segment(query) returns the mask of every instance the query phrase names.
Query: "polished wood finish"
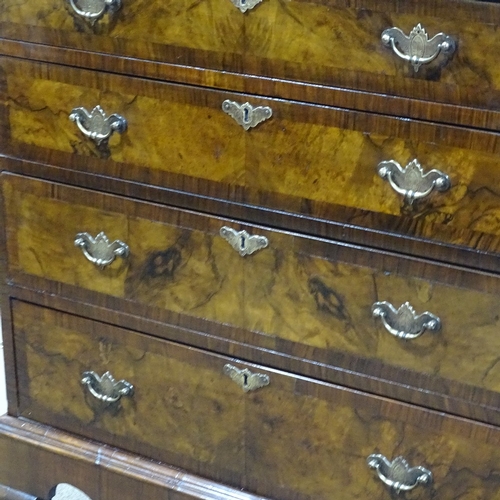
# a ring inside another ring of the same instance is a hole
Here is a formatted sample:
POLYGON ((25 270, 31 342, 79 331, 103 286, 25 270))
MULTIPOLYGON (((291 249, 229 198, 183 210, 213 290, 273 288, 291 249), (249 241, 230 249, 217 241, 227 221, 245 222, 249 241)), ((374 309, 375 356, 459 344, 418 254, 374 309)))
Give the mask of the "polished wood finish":
MULTIPOLYGON (((427 240, 385 232, 377 232, 353 225, 344 224, 324 217, 328 210, 323 206, 316 207, 323 217, 316 217, 241 203, 228 202, 213 196, 191 194, 189 190, 199 190, 201 181, 193 178, 185 179, 175 188, 167 188, 141 183, 122 181, 106 176, 93 174, 92 170, 100 164, 101 160, 87 158, 83 161, 75 155, 68 157, 68 164, 74 171, 44 163, 53 156, 40 154, 41 158, 36 162, 23 160, 5 155, 0 155, 0 168, 23 175, 43 178, 56 182, 100 191, 104 189, 108 192, 161 204, 192 210, 203 213, 218 214, 230 219, 244 220, 249 223, 262 224, 262 220, 267 226, 338 241, 346 241, 375 249, 386 249, 395 253, 426 257, 432 261, 451 262, 476 270, 498 272, 500 264, 496 253, 485 253, 458 246, 445 246, 437 241, 427 240), (87 164, 87 171, 83 171, 81 165, 87 164)), ((120 175, 120 165, 108 163, 111 175, 120 175)))
POLYGON ((42 499, 57 482, 70 482, 96 500, 184 499, 297 500, 395 497, 366 465, 367 455, 401 456, 432 471, 435 482, 401 497, 409 499, 499 499, 500 400, 497 343, 499 277, 498 178, 500 77, 496 64, 500 4, 458 0, 267 0, 243 15, 227 0, 205 2, 124 0, 119 12, 92 25, 74 15, 67 0, 3 1, 0 6, 0 247, 1 303, 10 416, 0 420, 0 494, 42 499), (404 165, 414 158, 451 176, 452 189, 408 207, 376 173, 379 161, 393 159, 404 165), (449 60, 441 56, 417 72, 381 44, 380 33, 393 25, 407 32, 420 22, 431 36, 441 30, 457 39, 457 50, 449 60), (406 342, 391 335, 372 314, 372 303, 384 300, 398 306, 408 300, 418 313, 428 311, 440 317, 443 329, 406 342), (98 105, 128 118, 128 131, 99 146, 83 138, 68 116, 73 107, 98 105), (126 241, 132 255, 98 270, 73 243, 77 233, 84 231, 126 241), (133 383, 136 392, 113 406, 100 403, 80 384, 83 371, 106 372, 133 383), (273 107, 273 118, 246 132, 220 109, 224 99, 273 107), (269 246, 243 259, 218 233, 221 225, 268 237, 269 246), (270 385, 247 394, 223 372, 226 363, 270 376, 270 385))
POLYGON ((149 59, 221 69, 244 69, 242 57, 244 44, 244 16, 228 1, 213 6, 209 4, 190 5, 183 0, 177 0, 166 5, 160 2, 148 2, 141 0, 129 1, 114 15, 106 15, 94 25, 84 20, 73 11, 68 1, 42 0, 36 5, 17 5, 9 0, 2 3, 0 14, 0 34, 8 38, 31 40, 41 43, 85 50, 122 54, 134 58, 149 59))
POLYGON ((61 153, 50 159, 66 167, 75 155, 83 157, 75 167, 109 175, 110 161, 116 162, 121 178, 195 191, 202 195, 214 194, 220 198, 325 218, 344 223, 496 253, 500 245, 500 230, 495 222, 499 204, 495 193, 500 184, 497 168, 500 140, 497 134, 388 118, 380 116, 198 89, 69 69, 64 67, 15 61, 5 58, 0 61, 6 80, 4 142, 3 152, 36 160, 42 153, 40 148, 61 153), (394 159, 404 166, 415 158, 419 160, 426 172, 437 167, 450 177, 451 189, 444 193, 436 193, 410 207, 376 172, 380 161, 394 159), (74 107, 83 106, 90 110, 99 103, 108 114, 119 112, 129 121, 128 131, 122 136, 113 136, 109 144, 99 146, 82 135, 68 117, 74 107), (272 119, 247 132, 222 111, 221 105, 225 98, 273 107, 272 119), (96 158, 95 168, 87 160, 96 158))
POLYGON ((231 221, 207 217, 156 206, 157 215, 148 211, 153 207, 145 203, 135 203, 130 200, 74 189, 33 180, 27 180, 25 195, 19 199, 21 177, 5 175, 15 183, 6 188, 5 208, 9 211, 11 221, 24 219, 20 226, 10 226, 7 237, 11 270, 22 272, 172 311, 222 322, 228 322, 236 326, 243 326, 244 289, 241 257, 218 234, 221 227, 231 221), (77 233, 87 232, 95 236, 102 230, 112 241, 116 239, 126 242, 132 251, 129 259, 118 259, 103 271, 88 261, 74 243, 77 233), (62 190, 58 202, 50 194, 53 188, 62 190), (39 219, 29 221, 32 215, 39 219), (94 203, 87 203, 95 196, 94 203))
POLYGON ((13 313, 15 328, 16 356, 19 361, 19 367, 20 415, 111 444, 229 484, 241 486, 245 465, 245 407, 242 390, 223 373, 224 365, 233 360, 89 321, 20 303, 13 303, 13 313), (80 382, 85 371, 93 371, 101 375, 108 370, 116 380, 123 379, 134 385, 134 396, 123 397, 117 405, 100 404, 80 382))
MULTIPOLYGON (((140 315, 153 315, 160 321, 171 324, 177 314, 185 316, 184 325, 194 325, 193 319, 210 320, 216 335, 238 339, 241 331, 251 332, 252 343, 329 364, 339 363, 335 356, 341 353, 403 369, 429 377, 413 379, 408 375, 410 385, 439 392, 445 397, 458 390, 464 395, 470 387, 483 394, 484 404, 499 408, 498 390, 500 378, 496 362, 495 331, 498 321, 497 306, 500 280, 438 265, 425 265, 415 260, 386 256, 362 249, 245 225, 250 234, 264 235, 269 239, 270 247, 243 258, 217 233, 224 224, 239 230, 239 223, 63 186, 4 173, 3 187, 7 229, 8 274, 16 283, 35 288, 48 289, 47 279, 54 282, 54 292, 98 304, 103 301, 95 292, 116 297, 112 307, 140 315), (442 320, 442 331, 424 333, 420 338, 409 341, 394 338, 372 315, 372 305, 379 301, 390 301, 396 308, 408 300, 418 314, 429 311, 442 320), (131 249, 130 259, 119 259, 104 270, 89 262, 74 244, 75 235, 83 230, 94 236, 103 230, 110 238, 125 241, 131 249), (238 328, 235 332, 217 328, 220 323, 238 328), (458 386, 450 392, 450 384, 458 386)), ((384 375, 394 382, 400 380, 401 372, 386 370, 384 375)), ((359 363, 350 368, 369 372, 369 366, 359 363)))
POLYGON ((498 430, 325 384, 164 342, 22 303, 13 303, 20 374, 21 414, 87 435, 120 443, 127 448, 147 450, 148 456, 167 455, 172 464, 200 463, 198 472, 223 479, 257 493, 279 499, 313 497, 326 500, 334 490, 346 498, 365 497, 387 499, 387 491, 366 464, 368 454, 379 452, 391 458, 402 454, 414 465, 424 465, 433 471, 434 483, 430 492, 420 492, 418 498, 458 498, 464 490, 475 490, 480 498, 496 498, 498 490, 498 430), (87 399, 80 383, 81 372, 89 368, 99 371, 107 370, 135 384, 135 395, 117 407, 102 407, 87 399), (223 366, 228 361, 242 368, 269 375, 271 385, 247 394, 223 373, 223 366))
POLYGON ((324 84, 449 103, 486 108, 498 99, 500 83, 494 57, 498 49, 495 27, 500 18, 500 6, 488 3, 436 0, 423 4, 419 0, 408 1, 402 6, 395 0, 369 0, 291 1, 285 6, 273 0, 265 1, 244 15, 228 1, 215 4, 193 4, 179 0, 166 7, 160 2, 128 1, 114 17, 104 19, 92 26, 73 15, 68 3, 50 0, 19 4, 14 0, 4 0, 0 14, 0 37, 158 61, 324 84), (450 62, 442 58, 416 73, 381 44, 380 37, 383 30, 396 25, 408 33, 418 23, 422 23, 431 37, 438 32, 444 32, 457 38, 458 50, 450 62))
POLYGON ((139 60, 128 57, 48 46, 0 38, 0 52, 5 55, 22 58, 80 67, 174 82, 191 84, 237 92, 244 92, 264 96, 273 96, 310 103, 369 111, 394 116, 410 116, 416 119, 451 124, 458 124, 493 130, 498 129, 500 122, 500 113, 497 109, 476 108, 391 96, 389 101, 385 95, 366 92, 353 92, 352 90, 331 85, 310 85, 283 79, 260 76, 245 75, 226 71, 222 72, 204 68, 185 66, 147 60, 139 60))
MULTIPOLYGON (((135 180, 157 179, 161 185, 161 173, 168 172, 237 186, 245 185, 246 169, 246 137, 243 129, 221 110, 222 103, 226 98, 239 99, 237 95, 176 85, 163 84, 93 72, 12 60, 1 58, 6 77, 5 105, 8 109, 8 123, 3 124, 3 132, 11 145, 5 144, 2 149, 17 156, 29 157, 21 152, 26 145, 80 156, 101 158, 102 173, 107 174, 109 168, 104 160, 135 165, 143 168, 132 170, 128 176, 124 173, 123 177, 135 180), (118 113, 124 116, 128 123, 128 131, 122 136, 115 134, 108 143, 99 147, 91 140, 86 138, 69 119, 72 109, 81 106, 91 111, 98 103, 107 114, 118 113)), ((33 158, 38 152, 33 148, 33 158)))
MULTIPOLYGON (((139 309, 130 305, 125 312, 120 311, 120 301, 106 296, 92 294, 89 298, 81 288, 70 298, 60 296, 62 285, 44 280, 34 280, 29 283, 37 289, 13 286, 9 289, 11 297, 57 310, 144 333, 154 337, 166 339, 215 353, 247 360, 291 373, 300 374, 314 379, 357 389, 372 393, 488 423, 500 425, 499 411, 500 399, 499 394, 447 380, 432 374, 419 373, 387 364, 372 358, 368 359, 346 352, 314 348, 218 323, 181 315, 170 316, 167 323, 157 310, 146 308, 139 309), (88 303, 97 299, 97 304, 88 303)), ((10 408, 18 408, 17 386, 11 383, 8 392, 10 408)), ((16 367, 13 352, 8 357, 8 370, 16 374, 16 367)), ((7 302, 2 318, 5 325, 10 307, 7 302)), ((4 346, 10 354, 10 342, 4 346)))
POLYGON ((57 484, 66 482, 82 490, 93 500, 116 500, 117 497, 124 500, 150 499, 167 500, 264 500, 263 498, 207 480, 161 464, 119 450, 103 444, 82 439, 47 426, 21 419, 2 415, 0 419, 0 449, 3 457, 8 457, 8 460, 0 460, 0 480, 3 484, 41 498, 46 498, 47 493, 57 484))

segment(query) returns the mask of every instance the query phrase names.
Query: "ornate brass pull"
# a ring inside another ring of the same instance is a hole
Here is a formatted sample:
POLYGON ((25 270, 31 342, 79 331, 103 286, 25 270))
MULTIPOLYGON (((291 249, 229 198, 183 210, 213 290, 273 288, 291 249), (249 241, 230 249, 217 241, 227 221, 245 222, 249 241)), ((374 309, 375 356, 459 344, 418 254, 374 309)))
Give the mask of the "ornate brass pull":
POLYGON ((252 9, 261 2, 263 1, 261 0, 231 0, 234 6, 238 8, 242 13, 244 13, 248 10, 252 9))
POLYGON ((88 21, 93 25, 107 13, 105 12, 113 13, 117 11, 121 8, 121 0, 69 0, 71 7, 76 14, 88 21), (81 5, 81 8, 78 6, 81 5))
POLYGON ((242 256, 250 255, 260 249, 266 248, 269 243, 267 238, 263 236, 251 235, 246 230, 238 231, 224 225, 220 230, 220 235, 242 256))
POLYGON ((110 372, 106 372, 101 377, 92 371, 87 371, 82 374, 81 383, 86 386, 91 394, 97 399, 106 403, 114 403, 120 400, 122 396, 132 396, 134 389, 132 384, 124 380, 116 381, 113 377, 110 372))
POLYGON ((422 65, 432 61, 442 52, 450 55, 455 51, 456 44, 453 38, 443 33, 439 33, 429 40, 428 35, 420 23, 414 27, 408 37, 399 28, 395 27, 384 30, 381 37, 382 41, 385 46, 391 47, 395 54, 404 60, 410 62, 416 73, 422 65))
POLYGON ((441 328, 441 322, 440 318, 428 312, 417 315, 412 306, 407 302, 402 305, 396 310, 393 305, 388 302, 375 302, 372 307, 372 313, 375 318, 381 318, 383 324, 387 331, 396 337, 408 340, 414 339, 423 334, 426 330, 437 331, 441 328))
POLYGON ((377 167, 379 176, 383 179, 387 179, 392 188, 398 193, 403 195, 405 199, 410 205, 416 200, 421 199, 427 196, 435 189, 438 191, 443 192, 449 189, 451 185, 450 181, 447 175, 440 171, 435 169, 425 173, 418 161, 414 159, 403 169, 400 164, 393 160, 385 161, 380 162, 377 167))
POLYGON ((65 483, 61 483, 56 486, 54 493, 54 496, 51 497, 50 500, 91 500, 90 497, 77 488, 69 484, 65 483))
POLYGON ((420 484, 429 486, 432 482, 432 473, 428 470, 421 466, 414 467, 410 467, 407 461, 402 457, 397 457, 391 462, 384 456, 380 454, 372 454, 367 459, 367 463, 369 467, 376 470, 381 481, 398 494, 403 491, 410 491, 420 484))
POLYGON ((253 373, 246 368, 240 369, 230 364, 226 364, 223 369, 224 374, 228 375, 232 380, 246 392, 252 391, 269 385, 270 379, 268 375, 263 374, 253 373))
POLYGON ((246 130, 247 130, 256 126, 260 123, 272 117, 272 109, 267 106, 262 106, 254 107, 247 102, 240 104, 234 101, 225 100, 222 105, 222 110, 230 116, 240 125, 246 130))
POLYGON ((118 114, 106 115, 102 108, 98 104, 90 113, 83 107, 74 108, 69 115, 70 120, 76 123, 80 131, 87 137, 91 139, 99 146, 104 141, 108 141, 112 134, 116 131, 122 134, 127 128, 127 122, 125 118, 118 114))
POLYGON ((119 240, 115 240, 111 244, 104 232, 100 232, 95 239, 88 233, 78 233, 75 238, 74 244, 81 249, 86 258, 95 265, 102 269, 113 262, 116 256, 120 256, 125 258, 130 254, 128 245, 119 240))

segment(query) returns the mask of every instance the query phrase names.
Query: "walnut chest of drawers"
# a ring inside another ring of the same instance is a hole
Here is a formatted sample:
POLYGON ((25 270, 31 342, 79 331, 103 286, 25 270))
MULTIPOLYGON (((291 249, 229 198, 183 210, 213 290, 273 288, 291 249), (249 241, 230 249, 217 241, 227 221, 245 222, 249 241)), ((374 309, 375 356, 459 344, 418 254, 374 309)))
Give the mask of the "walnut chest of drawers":
POLYGON ((40 0, 36 2, 2 1, 0 7, 0 184, 1 301, 9 410, 0 420, 0 496, 11 500, 222 499, 328 500, 381 499, 500 500, 500 133, 500 3, 475 0, 202 0, 40 0))

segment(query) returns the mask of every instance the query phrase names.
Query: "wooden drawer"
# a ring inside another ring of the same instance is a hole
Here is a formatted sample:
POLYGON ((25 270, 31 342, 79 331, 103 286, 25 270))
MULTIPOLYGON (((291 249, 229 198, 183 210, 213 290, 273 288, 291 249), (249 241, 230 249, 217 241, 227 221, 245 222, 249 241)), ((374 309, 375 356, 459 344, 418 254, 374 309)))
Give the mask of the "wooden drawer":
POLYGON ((8 38, 171 63, 175 64, 225 70, 360 89, 368 91, 488 108, 499 99, 500 82, 495 55, 500 47, 496 27, 500 20, 500 6, 491 3, 462 0, 424 2, 413 0, 402 5, 396 0, 320 1, 289 1, 285 7, 276 0, 264 0, 255 8, 244 15, 228 0, 213 5, 204 3, 195 5, 185 0, 177 0, 166 5, 160 0, 152 1, 128 0, 114 16, 106 16, 93 26, 74 15, 68 1, 58 0, 41 0, 35 3, 3 0, 0 15, 0 35, 8 38), (418 72, 381 43, 381 33, 388 28, 399 27, 407 36, 419 22, 426 29, 430 38, 442 31, 456 40, 457 48, 451 58, 440 56, 430 64, 421 66, 418 72), (449 17, 450 8, 455 15, 449 17))
MULTIPOLYGON (((497 254, 500 248, 499 202, 495 193, 500 190, 500 138, 498 134, 397 119, 357 112, 160 83, 62 67, 0 58, 0 65, 4 71, 3 114, 0 118, 3 153, 37 161, 42 158, 53 164, 82 171, 113 176, 223 199, 318 217, 340 224, 360 226, 395 235, 399 234, 497 254), (380 162, 394 160, 404 167, 415 158, 426 172, 437 168, 449 177, 451 188, 444 192, 435 191, 411 204, 378 174, 380 162), (108 144, 97 145, 81 133, 68 117, 74 108, 82 106, 90 110, 99 103, 107 114, 118 113, 128 120, 128 131, 113 135, 108 144), (272 107, 273 116, 247 132, 220 108, 225 100, 272 107)), ((492 257, 484 266, 499 271, 498 259, 492 257)))
MULTIPOLYGON (((2 182, 6 223, 6 252, 10 283, 53 292, 78 300, 169 323, 180 323, 185 326, 309 360, 392 381, 491 408, 500 408, 500 373, 496 359, 500 341, 497 335, 499 281, 497 277, 390 255, 352 246, 244 225, 250 235, 267 237, 269 246, 243 258, 219 235, 220 227, 242 228, 237 222, 3 173, 2 182), (418 314, 428 312, 440 318, 441 331, 427 331, 410 341, 397 338, 383 327, 380 319, 373 316, 374 303, 389 302, 396 308, 408 301, 418 314), (131 255, 102 268, 88 261, 74 242, 77 234, 85 232, 94 237, 102 231, 112 240, 120 240, 128 245, 131 255)), ((460 405, 453 410, 467 415, 467 410, 460 405)), ((498 421, 498 412, 493 411, 487 418, 498 421)))
POLYGON ((341 498, 389 499, 391 494, 367 465, 368 455, 379 453, 388 457, 405 456, 412 466, 421 465, 432 472, 434 480, 429 488, 418 486, 410 498, 445 498, 468 499, 473 490, 475 498, 499 499, 500 433, 496 429, 315 381, 156 339, 44 308, 13 301, 13 313, 21 415, 144 454, 271 498, 330 499, 333 491, 341 498), (82 373, 91 370, 99 374, 109 371, 118 379, 124 378, 135 387, 133 395, 107 405, 98 402, 81 383, 82 373), (224 373, 229 365, 268 377, 269 385, 246 392, 224 373))
POLYGON ((219 235, 220 228, 229 221, 99 193, 3 173, 5 202, 7 212, 7 241, 10 272, 24 273, 80 288, 81 300, 88 300, 85 290, 93 291, 172 312, 242 326, 244 296, 242 258, 219 235), (117 257, 113 263, 103 268, 89 262, 74 242, 78 233, 87 233, 95 238, 102 231, 111 241, 123 241, 130 248, 130 255, 125 258, 117 257))
MULTIPOLYGON (((128 0, 114 15, 106 14, 93 24, 75 13, 68 0, 41 0, 35 5, 20 5, 13 1, 7 0, 2 3, 0 14, 0 33, 2 37, 96 52, 102 52, 185 65, 190 65, 221 69, 243 70, 243 48, 244 18, 238 10, 233 7, 230 1, 219 3, 216 8, 208 4, 193 6, 184 0, 175 0, 166 4, 161 1, 128 0)), ((75 6, 83 5, 84 1, 75 0, 75 6)), ((92 2, 97 6, 100 2, 92 2)))

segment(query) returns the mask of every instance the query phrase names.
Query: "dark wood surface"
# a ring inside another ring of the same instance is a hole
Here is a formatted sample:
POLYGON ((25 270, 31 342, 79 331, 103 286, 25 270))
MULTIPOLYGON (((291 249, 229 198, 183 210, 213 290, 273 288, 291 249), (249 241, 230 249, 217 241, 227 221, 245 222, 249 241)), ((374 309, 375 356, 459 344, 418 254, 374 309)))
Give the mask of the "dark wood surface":
POLYGON ((14 0, 4 0, 0 12, 0 36, 8 39, 23 40, 44 44, 191 66, 316 83, 380 93, 483 108, 497 108, 500 82, 495 63, 498 40, 494 29, 500 18, 500 7, 496 4, 472 2, 462 0, 400 3, 395 0, 327 1, 294 1, 283 4, 275 0, 266 0, 244 15, 229 2, 214 5, 203 3, 192 6, 188 1, 178 0, 166 6, 160 2, 130 1, 113 17, 106 17, 92 27, 72 14, 68 2, 49 0, 20 4, 14 0), (381 44, 380 37, 383 30, 397 25, 407 33, 418 23, 422 23, 431 37, 441 31, 457 38, 458 48, 450 62, 440 58, 417 73, 381 44))
POLYGON ((432 470, 435 480, 429 492, 422 488, 414 498, 459 498, 463 491, 476 491, 479 498, 491 498, 498 489, 499 433, 497 429, 450 417, 322 383, 161 341, 54 311, 16 302, 13 306, 19 374, 22 415, 88 436, 122 446, 217 479, 255 493, 279 499, 312 497, 326 499, 335 491, 347 498, 387 498, 387 490, 366 465, 367 455, 379 452, 391 458, 402 455, 415 465, 423 465, 432 470), (98 372, 108 370, 134 384, 134 396, 113 407, 97 405, 85 393, 80 383, 81 373, 89 368, 98 372), (246 393, 222 372, 228 362, 240 368, 249 368, 254 373, 266 373, 270 378, 270 386, 246 393))
POLYGON ((498 134, 361 113, 206 90, 183 86, 163 84, 105 74, 5 59, 0 62, 5 74, 3 151, 19 157, 36 160, 49 154, 51 163, 176 189, 232 201, 330 219, 336 222, 496 253, 500 244, 500 230, 497 223, 499 178, 497 166, 500 143, 498 134), (426 171, 436 168, 450 176, 451 189, 444 193, 435 193, 411 207, 376 173, 379 161, 395 159, 403 166, 416 158, 426 171), (99 103, 108 114, 117 112, 128 118, 128 130, 123 136, 113 137, 108 146, 98 147, 81 133, 68 117, 74 107, 83 106, 90 110, 99 103), (247 132, 221 110, 225 98, 273 107, 272 119, 247 132))
POLYGON ((69 483, 85 492, 93 500, 136 500, 140 498, 164 500, 186 500, 190 499, 209 500, 264 500, 263 498, 237 490, 137 456, 103 444, 82 439, 47 426, 3 415, 0 419, 0 450, 4 459, 0 460, 0 481, 6 486, 40 498, 46 498, 48 493, 58 483, 69 483))

